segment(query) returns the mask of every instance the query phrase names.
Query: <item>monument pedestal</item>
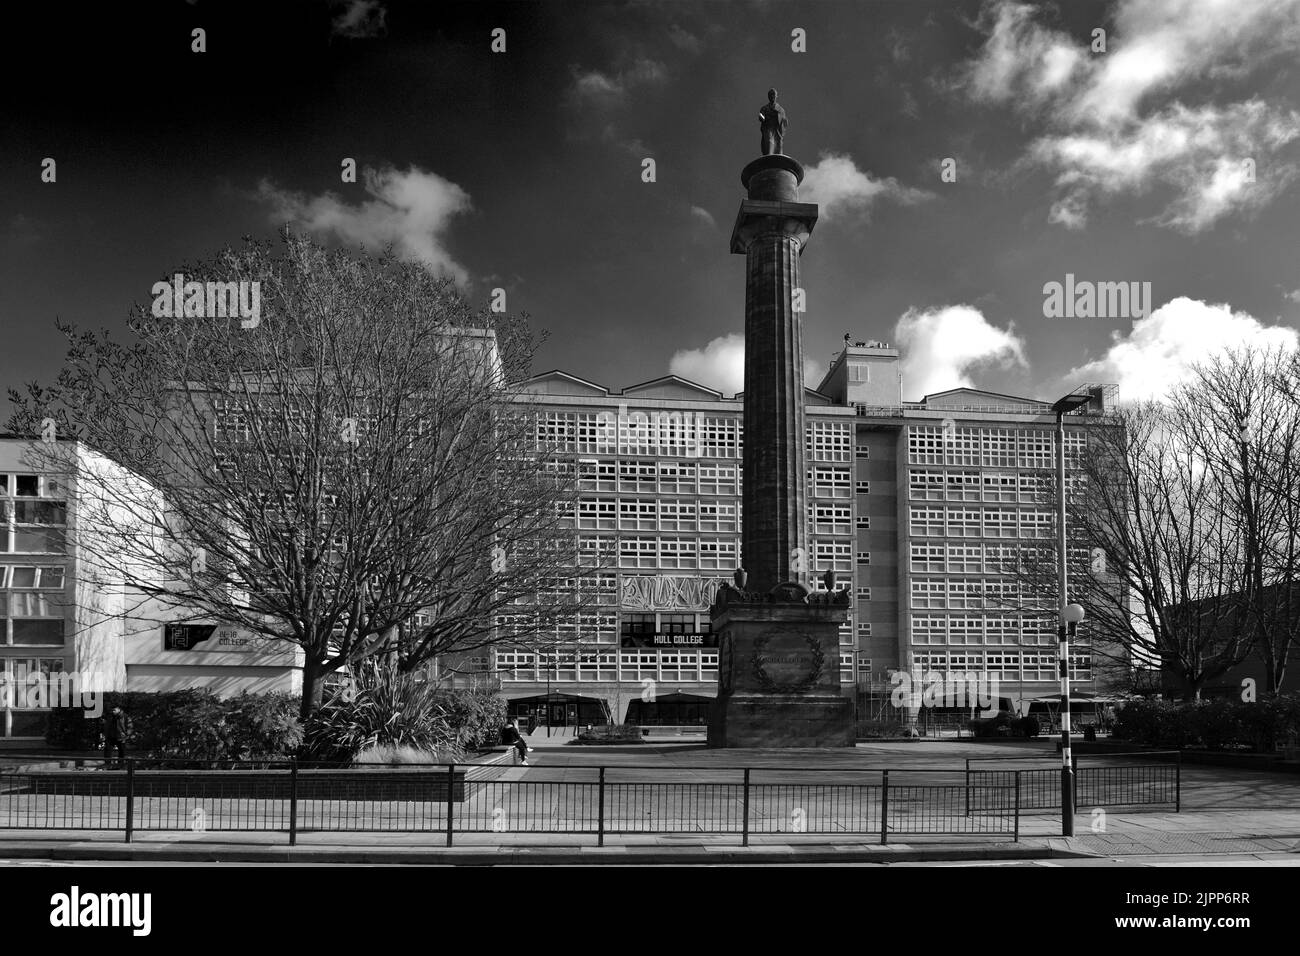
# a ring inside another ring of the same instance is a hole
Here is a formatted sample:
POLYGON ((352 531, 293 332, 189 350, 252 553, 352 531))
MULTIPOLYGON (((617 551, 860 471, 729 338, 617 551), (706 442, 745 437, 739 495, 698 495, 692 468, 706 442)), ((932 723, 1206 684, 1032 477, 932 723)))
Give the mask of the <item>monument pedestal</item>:
POLYGON ((780 585, 767 594, 743 592, 724 584, 712 609, 712 627, 719 636, 719 691, 708 730, 709 747, 754 748, 825 747, 853 746, 855 742, 852 702, 840 694, 839 628, 850 606, 847 592, 811 593, 803 586, 793 582, 780 585))

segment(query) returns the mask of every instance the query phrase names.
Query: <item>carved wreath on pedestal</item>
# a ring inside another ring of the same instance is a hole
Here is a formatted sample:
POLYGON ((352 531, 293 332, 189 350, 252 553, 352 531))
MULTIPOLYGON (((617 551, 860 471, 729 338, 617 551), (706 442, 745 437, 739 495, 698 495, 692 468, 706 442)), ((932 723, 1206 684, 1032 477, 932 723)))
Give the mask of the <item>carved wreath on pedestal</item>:
POLYGON ((804 639, 812 653, 812 662, 808 673, 802 680, 786 683, 777 683, 766 670, 767 660, 764 653, 770 640, 770 635, 764 634, 755 639, 751 659, 753 672, 764 692, 775 694, 797 694, 806 693, 814 688, 820 679, 825 665, 825 657, 820 641, 815 637, 807 635, 804 639))

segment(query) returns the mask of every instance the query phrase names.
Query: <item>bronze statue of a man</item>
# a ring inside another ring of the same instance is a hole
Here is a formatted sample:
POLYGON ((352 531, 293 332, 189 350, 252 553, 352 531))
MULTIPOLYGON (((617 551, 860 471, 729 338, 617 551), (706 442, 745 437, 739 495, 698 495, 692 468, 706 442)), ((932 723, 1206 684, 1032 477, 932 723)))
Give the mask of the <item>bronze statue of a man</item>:
POLYGON ((771 88, 768 92, 768 103, 759 110, 762 155, 782 154, 783 135, 787 127, 786 111, 777 103, 777 91, 771 88))

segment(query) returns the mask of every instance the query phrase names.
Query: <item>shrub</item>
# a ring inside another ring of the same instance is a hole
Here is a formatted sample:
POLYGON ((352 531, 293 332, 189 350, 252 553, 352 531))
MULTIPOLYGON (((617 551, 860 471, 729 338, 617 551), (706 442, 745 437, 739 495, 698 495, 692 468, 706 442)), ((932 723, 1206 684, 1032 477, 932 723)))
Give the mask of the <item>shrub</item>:
POLYGON ((896 720, 878 719, 871 719, 858 722, 856 730, 858 737, 869 738, 899 737, 905 735, 905 730, 902 723, 896 720))
POLYGON ((354 765, 429 765, 450 762, 455 758, 450 755, 403 745, 377 744, 358 753, 353 760, 354 765))
MULTIPOLYGON (((205 688, 170 692, 110 692, 103 694, 104 715, 120 704, 131 721, 132 732, 127 751, 139 756, 184 760, 198 765, 286 757, 301 744, 302 729, 297 717, 298 699, 286 694, 257 695, 245 693, 233 698, 218 698, 205 688)), ((60 708, 51 713, 45 742, 56 749, 95 750, 103 748, 102 718, 88 717, 81 708, 60 708)))
POLYGON ((450 727, 454 730, 456 747, 466 752, 498 744, 501 730, 506 721, 507 705, 505 700, 489 692, 468 690, 438 691, 434 699, 443 709, 450 727))
POLYGON ((1300 696, 1288 694, 1263 698, 1255 702, 1246 702, 1233 698, 1193 702, 1138 700, 1128 702, 1117 712, 1113 733, 1114 738, 1146 746, 1182 749, 1191 746, 1215 749, 1249 748, 1262 752, 1271 752, 1277 743, 1300 731, 1300 696))
POLYGON ((375 662, 362 662, 355 671, 352 686, 315 710, 308 719, 304 732, 302 756, 311 761, 350 762, 362 752, 378 745, 408 746, 420 750, 458 754, 456 736, 443 706, 438 702, 435 687, 421 675, 401 672, 393 667, 375 662))

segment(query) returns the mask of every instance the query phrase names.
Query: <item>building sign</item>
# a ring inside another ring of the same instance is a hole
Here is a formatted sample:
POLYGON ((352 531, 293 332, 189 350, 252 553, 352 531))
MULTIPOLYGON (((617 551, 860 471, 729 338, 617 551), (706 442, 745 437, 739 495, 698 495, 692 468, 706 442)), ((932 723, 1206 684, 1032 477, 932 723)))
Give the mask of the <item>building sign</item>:
POLYGON ((186 651, 232 653, 264 652, 269 649, 270 641, 263 636, 244 631, 230 625, 192 624, 167 624, 164 629, 164 651, 186 651))
POLYGON ((631 635, 625 634, 621 636, 621 647, 628 648, 652 647, 657 648, 714 648, 718 647, 717 634, 713 633, 703 634, 663 634, 631 635))
POLYGON ((620 606, 630 610, 677 609, 690 609, 707 610, 712 603, 718 589, 727 579, 695 576, 651 575, 636 575, 624 574, 621 579, 620 606))

